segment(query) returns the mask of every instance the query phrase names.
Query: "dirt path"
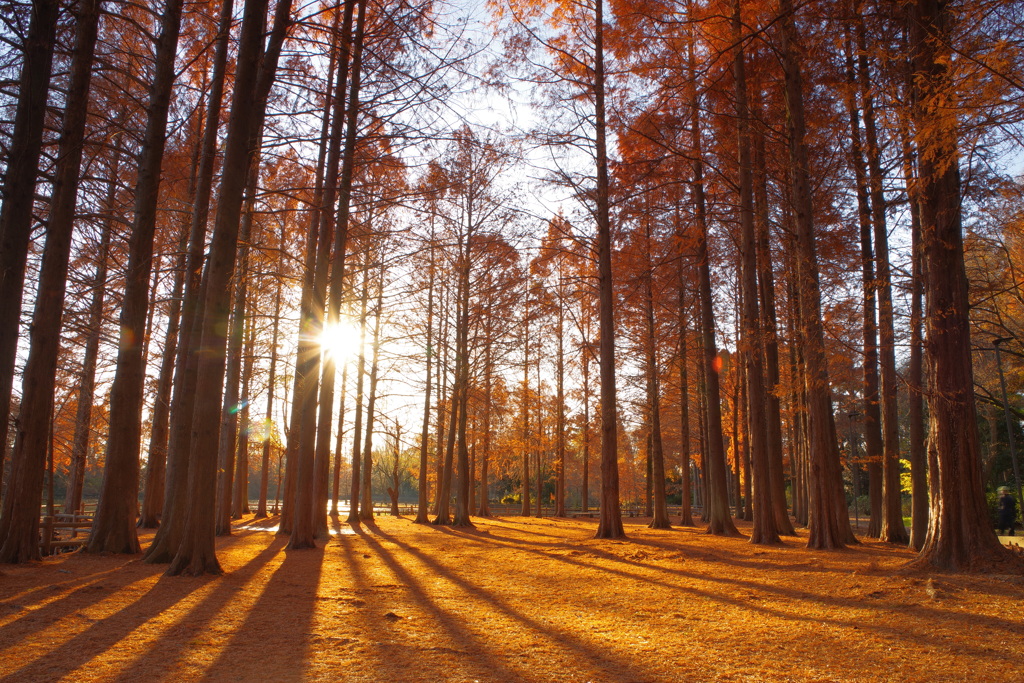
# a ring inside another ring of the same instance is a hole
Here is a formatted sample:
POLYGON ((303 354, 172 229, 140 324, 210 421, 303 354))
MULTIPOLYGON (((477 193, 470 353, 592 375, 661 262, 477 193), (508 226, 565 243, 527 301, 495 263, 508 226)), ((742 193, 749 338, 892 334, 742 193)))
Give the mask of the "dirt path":
POLYGON ((475 531, 416 526, 408 519, 384 518, 354 533, 346 527, 324 549, 284 552, 285 540, 252 525, 219 542, 224 577, 198 578, 162 577, 164 567, 145 565, 131 557, 72 554, 33 566, 3 567, 0 579, 0 681, 569 681, 943 681, 1024 679, 1024 576, 903 575, 895 571, 912 556, 905 550, 873 542, 841 552, 808 552, 797 538, 778 548, 753 547, 741 539, 710 538, 694 528, 657 531, 627 523, 628 541, 594 541, 594 520, 480 519, 475 531))

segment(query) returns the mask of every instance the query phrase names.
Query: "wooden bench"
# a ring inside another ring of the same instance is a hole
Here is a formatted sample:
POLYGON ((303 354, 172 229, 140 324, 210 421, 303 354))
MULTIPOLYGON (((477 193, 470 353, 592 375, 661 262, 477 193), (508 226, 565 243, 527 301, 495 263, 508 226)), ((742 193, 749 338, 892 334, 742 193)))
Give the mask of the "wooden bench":
POLYGON ((84 546, 88 539, 88 533, 79 535, 79 530, 86 531, 91 529, 93 522, 93 518, 86 515, 56 514, 52 516, 43 516, 40 524, 42 535, 40 546, 42 555, 48 556, 59 550, 84 546), (57 530, 71 529, 71 539, 56 539, 57 530))

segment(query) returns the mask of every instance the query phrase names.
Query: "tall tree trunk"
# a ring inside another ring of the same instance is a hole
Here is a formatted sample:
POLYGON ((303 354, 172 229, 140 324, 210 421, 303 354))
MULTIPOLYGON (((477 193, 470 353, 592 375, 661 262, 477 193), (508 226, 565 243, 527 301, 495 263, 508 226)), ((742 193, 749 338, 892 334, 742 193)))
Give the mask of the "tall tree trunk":
POLYGON ((764 353, 758 293, 753 181, 751 157, 750 113, 748 103, 740 0, 735 0, 733 20, 733 34, 736 45, 733 65, 738 133, 738 150, 741 278, 743 343, 741 344, 746 393, 747 437, 744 441, 749 457, 748 478, 752 476, 756 499, 747 496, 747 504, 752 507, 753 524, 750 542, 756 544, 776 544, 780 542, 775 520, 775 513, 769 476, 769 459, 767 442, 766 395, 763 363, 764 353))
MULTIPOLYGON (((765 132, 761 125, 754 132, 753 156, 756 256, 758 276, 758 290, 760 299, 761 331, 763 343, 766 403, 768 472, 776 528, 780 535, 796 536, 787 506, 783 447, 777 319, 773 265, 769 231, 770 223, 766 165, 765 132)), ((757 97, 754 118, 761 121, 763 112, 762 87, 758 80, 756 87, 757 97)))
POLYGON ((202 270, 218 143, 228 49, 233 15, 233 0, 224 0, 221 7, 203 134, 192 212, 185 271, 186 275, 181 308, 180 334, 176 350, 174 377, 169 418, 169 430, 165 472, 163 508, 160 517, 160 524, 153 541, 145 552, 144 561, 148 563, 170 562, 179 545, 184 524, 186 499, 182 492, 187 488, 190 450, 191 422, 194 410, 197 356, 193 352, 198 346, 198 326, 196 322, 201 313, 202 270))
POLYGON ((644 311, 646 327, 645 344, 646 368, 646 388, 649 419, 649 480, 652 484, 653 500, 653 513, 649 528, 664 529, 671 528, 667 507, 666 494, 664 453, 661 426, 661 404, 653 289, 653 264, 650 257, 652 250, 650 227, 649 221, 644 222, 646 243, 644 251, 646 255, 644 282, 644 311))
POLYGON ((169 575, 221 573, 215 551, 215 497, 219 417, 226 358, 226 327, 231 295, 231 279, 235 266, 240 221, 245 190, 270 89, 274 79, 281 47, 290 22, 291 0, 278 0, 266 54, 262 51, 263 28, 268 0, 247 0, 240 35, 233 97, 224 156, 224 168, 239 171, 222 175, 209 257, 206 266, 200 348, 202 352, 198 361, 195 412, 192 425, 185 524, 180 543, 168 569, 169 575))
POLYGON ((383 307, 383 292, 385 287, 383 258, 377 285, 378 290, 374 310, 374 326, 372 342, 372 353, 369 380, 369 394, 367 402, 363 454, 360 517, 362 521, 372 521, 374 517, 372 482, 372 439, 374 431, 375 407, 377 395, 381 326, 383 307))
POLYGON ((684 265, 683 254, 687 244, 677 204, 675 214, 675 236, 679 252, 678 293, 678 349, 680 400, 680 426, 681 514, 680 525, 685 526, 694 526, 692 515, 690 429, 688 358, 689 353, 688 336, 689 330, 687 292, 687 271, 684 265))
POLYGON ((843 547, 847 543, 856 541, 850 528, 842 485, 838 448, 832 411, 831 387, 825 353, 824 332, 821 320, 822 310, 813 219, 813 207, 804 116, 802 70, 792 0, 781 0, 781 31, 786 104, 789 117, 791 179, 795 214, 799 286, 802 316, 801 340, 804 357, 810 444, 810 528, 808 547, 822 549, 843 547))
POLYGON ((136 523, 141 421, 145 375, 143 345, 157 214, 157 203, 169 108, 174 80, 174 65, 181 22, 182 0, 168 0, 161 21, 161 33, 157 42, 154 79, 150 91, 147 127, 139 160, 135 194, 134 220, 129 240, 129 252, 121 314, 117 365, 110 395, 110 416, 103 483, 97 512, 87 548, 89 552, 137 553, 140 549, 135 528, 136 523))
POLYGON ((417 515, 414 521, 418 524, 425 524, 429 522, 428 512, 429 498, 428 463, 432 377, 434 354, 433 335, 435 267, 434 258, 435 254, 433 217, 431 219, 430 259, 428 277, 427 323, 425 351, 426 358, 424 400, 424 406, 421 435, 418 486, 418 504, 417 515))
POLYGON ((929 468, 933 481, 929 530, 917 564, 953 571, 987 568, 998 562, 1011 563, 1011 553, 1002 547, 990 524, 981 478, 968 313, 968 287, 964 264, 956 118, 947 111, 950 88, 949 8, 935 0, 918 0, 909 7, 914 76, 916 144, 919 154, 919 191, 923 252, 927 270, 927 337, 926 354, 930 384, 928 396, 929 420, 929 468))
MULTIPOLYGON (((707 531, 712 534, 735 536, 739 534, 730 515, 728 499, 725 448, 723 438, 719 377, 720 361, 716 347, 708 243, 708 233, 704 189, 704 172, 699 98, 696 81, 691 79, 689 94, 691 107, 690 131, 693 157, 691 186, 696 220, 696 256, 698 275, 700 321, 703 356, 703 372, 706 448, 702 454, 702 465, 707 477, 708 494, 705 499, 704 510, 709 526, 707 531)), ((696 65, 692 37, 688 49, 688 64, 694 75, 696 65)))
POLYGON ((879 357, 881 373, 881 398, 883 445, 883 503, 884 511, 880 538, 889 543, 907 544, 909 537, 903 522, 900 474, 899 436, 894 318, 883 180, 870 79, 866 35, 863 18, 858 15, 857 27, 858 45, 858 71, 865 132, 876 262, 876 284, 879 308, 879 357))
POLYGON ((527 281, 526 306, 524 317, 523 347, 524 351, 523 373, 523 386, 521 404, 522 430, 521 446, 522 454, 521 491, 521 516, 529 517, 531 512, 530 499, 530 466, 529 459, 530 455, 529 396, 530 392, 529 385, 530 320, 531 314, 529 303, 530 292, 529 287, 529 281, 527 281))
POLYGON ((337 436, 335 442, 331 504, 330 517, 337 517, 339 513, 341 473, 343 465, 341 458, 344 440, 344 420, 347 392, 347 383, 349 364, 346 360, 343 366, 341 384, 341 393, 339 405, 339 422, 337 436))
MULTIPOLYGON (((83 147, 90 78, 98 26, 100 0, 86 0, 80 5, 75 46, 59 145, 46 238, 30 335, 29 355, 23 374, 21 409, 12 461, 12 474, 0 524, 0 561, 23 562, 39 556, 37 538, 39 505, 48 448, 52 447, 52 418, 54 411, 54 389, 60 341, 60 333, 83 147)), ((51 466, 49 514, 52 514, 52 491, 53 475, 51 466)), ((5 235, 16 227, 9 222, 3 226, 5 235)), ((4 450, 6 441, 0 441, 0 451, 4 450)), ((11 200, 11 195, 5 195, 5 202, 11 200)), ((34 186, 35 172, 30 175, 34 186)), ((49 11, 39 7, 38 13, 49 11)))
POLYGON ((360 337, 356 384, 355 411, 353 430, 353 445, 350 496, 350 508, 346 523, 354 526, 360 524, 361 468, 362 461, 361 454, 361 446, 363 411, 363 400, 365 369, 365 349, 370 275, 368 266, 363 271, 363 282, 360 300, 360 337))
MULTIPOLYGON (((909 132, 904 125, 901 131, 903 150, 903 166, 911 218, 912 251, 910 337, 910 355, 907 379, 909 434, 909 453, 911 465, 912 521, 909 545, 920 552, 924 544, 927 533, 929 516, 927 457, 925 445, 924 410, 923 338, 922 331, 924 284, 927 278, 923 265, 921 237, 920 205, 917 196, 913 154, 909 138, 909 132)), ((908 83, 907 90, 913 86, 908 83)))
MULTIPOLYGON (((321 252, 329 241, 329 236, 322 234, 327 176, 333 176, 336 163, 328 165, 328 150, 339 139, 340 131, 335 125, 340 119, 333 115, 339 105, 333 98, 342 98, 343 88, 334 89, 335 61, 332 48, 326 87, 324 113, 321 123, 313 200, 307 232, 303 269, 303 280, 299 310, 299 326, 292 390, 293 409, 288 424, 288 439, 285 457, 284 494, 278 534, 291 534, 294 526, 296 481, 301 440, 304 436, 308 440, 314 437, 308 425, 309 417, 315 409, 316 391, 310 384, 318 381, 314 372, 320 351, 316 338, 318 324, 323 313, 322 304, 318 310, 315 297, 316 277, 321 252)), ((278 490, 283 485, 279 479, 278 490)))
MULTIPOLYGON (((4 464, 7 448, 11 401, 18 343, 25 270, 32 229, 32 218, 39 161, 41 154, 56 30, 60 4, 57 0, 35 0, 32 5, 29 29, 23 47, 23 58, 14 123, 7 153, 0 208, 0 485, 3 478, 4 464)), ((38 518, 38 509, 26 510, 30 517, 38 518)), ((26 528, 26 537, 31 536, 34 544, 35 531, 26 528)), ((5 528, 9 522, 0 522, 0 528, 5 528)), ((26 492, 30 496, 37 492, 33 489, 26 492)))
POLYGON ((90 443, 92 412, 95 390, 96 368, 103 323, 103 312, 105 299, 110 246, 120 163, 120 154, 116 153, 111 165, 104 205, 104 214, 97 254, 96 269, 92 285, 92 298, 89 311, 88 335, 83 360, 83 370, 80 382, 71 457, 70 473, 65 502, 64 513, 73 514, 81 511, 86 462, 90 443))
POLYGON ((564 393, 565 375, 564 332, 564 278, 562 274, 562 266, 559 262, 558 284, 557 319, 556 392, 556 495, 555 517, 566 517, 565 498, 566 479, 565 474, 565 457, 566 453, 565 434, 565 397, 564 393))
POLYGON ((168 323, 155 394, 150 440, 144 480, 144 495, 138 523, 139 528, 157 528, 164 502, 170 407, 174 363, 180 331, 181 299, 184 287, 188 231, 183 229, 179 241, 179 253, 176 263, 168 316, 168 323))
POLYGON ((856 80, 853 47, 847 42, 847 69, 850 88, 847 100, 851 123, 851 154, 856 183, 861 246, 863 293, 864 291, 863 320, 864 358, 863 363, 863 389, 864 411, 865 452, 869 476, 870 517, 868 537, 879 538, 882 526, 882 467, 883 449, 879 392, 877 329, 876 320, 876 305, 877 297, 871 224, 871 211, 861 137, 860 113, 855 94, 856 80))
POLYGON ((437 431, 435 443, 435 495, 432 508, 432 514, 438 515, 442 491, 442 483, 444 472, 444 452, 446 417, 446 400, 448 388, 448 353, 449 349, 448 338, 449 321, 448 316, 449 290, 446 286, 438 293, 441 297, 439 304, 441 306, 439 328, 439 332, 437 336, 437 347, 439 354, 437 367, 439 384, 437 395, 437 431))
POLYGON ((244 348, 244 359, 241 380, 241 390, 238 413, 238 421, 240 426, 236 440, 236 452, 231 515, 233 519, 240 519, 250 512, 248 491, 249 487, 249 447, 250 419, 249 415, 251 382, 253 373, 255 349, 255 329, 251 319, 248 324, 247 338, 244 348))
POLYGON ((469 213, 469 230, 467 230, 461 255, 460 282, 460 323, 457 327, 456 378, 459 420, 458 421, 457 482, 455 507, 453 526, 472 527, 470 495, 472 485, 469 459, 467 425, 468 421, 469 367, 469 342, 468 337, 469 325, 470 279, 471 260, 470 247, 473 236, 472 225, 472 213, 469 213))
POLYGON ((282 283, 282 274, 280 265, 283 261, 284 233, 282 232, 278 268, 271 342, 271 359, 268 377, 268 393, 264 427, 260 480, 259 497, 255 517, 260 518, 268 517, 267 498, 269 481, 270 455, 272 439, 271 429, 275 394, 277 355, 280 322, 282 283))
MULTIPOLYGON (((217 462, 216 517, 215 531, 217 535, 231 535, 231 494, 234 482, 237 437, 238 433, 239 403, 245 328, 246 289, 245 284, 247 266, 249 234, 240 235, 242 257, 234 278, 233 302, 227 338, 226 363, 226 376, 220 422, 217 462)), ((250 200, 246 202, 248 210, 252 210, 252 194, 256 188, 256 160, 253 159, 247 191, 250 200)), ((242 219, 242 232, 251 231, 251 212, 242 219)))
POLYGON ((590 376, 589 370, 590 364, 590 349, 588 343, 584 340, 582 347, 583 377, 583 409, 584 413, 582 431, 582 483, 581 490, 582 512, 589 513, 589 478, 590 444, 590 376))
POLYGON ((604 51, 603 38, 603 1, 599 0, 595 5, 593 82, 595 109, 595 142, 597 183, 595 196, 596 206, 599 310, 600 346, 599 360, 601 393, 601 497, 600 518, 596 538, 625 538, 621 516, 619 488, 614 334, 614 304, 609 181, 606 142, 604 51))
POLYGON ((493 309, 489 303, 487 315, 487 326, 484 356, 484 390, 482 452, 480 473, 478 517, 492 517, 489 505, 489 465, 491 445, 493 370, 493 332, 491 323, 493 322, 493 309))
MULTIPOLYGON (((355 35, 355 46, 352 45, 352 18, 356 2, 349 0, 345 5, 342 23, 341 52, 339 60, 331 139, 326 171, 314 290, 315 317, 311 321, 318 335, 322 333, 324 305, 329 277, 330 294, 326 317, 328 325, 338 326, 340 319, 340 311, 345 279, 344 265, 347 240, 349 203, 344 170, 339 171, 341 156, 341 133, 345 117, 345 91, 350 59, 352 63, 351 93, 347 104, 349 126, 344 156, 350 179, 351 169, 350 151, 354 138, 354 123, 358 108, 359 71, 364 13, 361 2, 355 35), (340 196, 339 211, 335 222, 334 207, 336 194, 340 196)), ((299 475, 296 496, 297 514, 290 547, 314 547, 311 535, 326 538, 328 534, 326 507, 334 406, 336 360, 330 352, 321 349, 322 353, 311 358, 311 373, 320 372, 319 415, 309 414, 304 420, 309 433, 299 440, 299 475), (322 357, 321 366, 315 362, 322 357)), ((316 392, 315 382, 311 378, 308 387, 311 392, 316 392)), ((312 408, 316 404, 312 398, 307 404, 312 408)))

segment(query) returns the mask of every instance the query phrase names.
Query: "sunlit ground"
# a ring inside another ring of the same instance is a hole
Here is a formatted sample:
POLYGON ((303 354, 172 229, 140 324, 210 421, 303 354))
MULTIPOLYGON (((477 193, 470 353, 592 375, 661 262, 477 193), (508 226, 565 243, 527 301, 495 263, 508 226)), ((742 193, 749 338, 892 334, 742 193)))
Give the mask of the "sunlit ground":
POLYGON ((740 539, 710 538, 696 529, 657 531, 627 523, 628 541, 594 541, 595 520, 479 519, 475 531, 412 524, 408 518, 381 517, 376 524, 343 531, 318 550, 286 551, 287 538, 272 533, 277 521, 245 519, 233 537, 219 540, 219 557, 227 573, 221 577, 162 577, 165 567, 146 565, 133 557, 70 555, 31 566, 0 567, 0 681, 584 681, 790 680, 801 681, 1024 680, 1024 577, 903 574, 895 571, 912 556, 904 549, 872 542, 841 552, 808 552, 798 538, 779 548, 754 547, 740 539))

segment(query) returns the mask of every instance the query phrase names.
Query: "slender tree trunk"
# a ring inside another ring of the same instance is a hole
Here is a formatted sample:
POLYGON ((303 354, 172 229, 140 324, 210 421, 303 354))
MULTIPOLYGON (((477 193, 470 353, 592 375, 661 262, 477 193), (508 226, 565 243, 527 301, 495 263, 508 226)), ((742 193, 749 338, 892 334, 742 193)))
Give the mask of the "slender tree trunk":
POLYGON ((606 144, 604 50, 603 39, 603 1, 595 2, 594 48, 595 147, 597 184, 595 197, 596 207, 599 308, 600 344, 601 426, 602 433, 601 450, 601 499, 600 518, 596 538, 625 538, 621 516, 619 488, 615 362, 614 335, 614 304, 609 181, 606 144))
POLYGON ((346 522, 351 525, 358 525, 360 521, 361 469, 362 462, 361 449, 363 410, 363 396, 365 372, 365 349, 370 275, 367 267, 363 273, 363 283, 361 296, 360 331, 359 355, 357 368, 355 416, 353 430, 353 447, 349 513, 346 522))
POLYGON ((565 403, 564 388, 565 374, 564 341, 564 309, 563 278, 559 263, 559 274, 557 312, 556 398, 556 502, 555 517, 566 517, 565 500, 565 454, 566 449, 565 438, 565 403))
POLYGON ((747 437, 744 441, 749 458, 748 479, 752 477, 756 498, 747 497, 747 505, 751 507, 753 520, 750 542, 756 544, 780 544, 776 522, 772 488, 769 473, 767 402, 763 364, 764 352, 758 292, 755 225, 754 220, 754 187, 751 157, 750 113, 748 103, 740 0, 735 1, 733 20, 733 33, 736 44, 733 68, 734 73, 738 135, 738 149, 741 277, 743 345, 742 364, 745 370, 747 437))
POLYGON ((884 512, 880 536, 883 541, 905 545, 910 539, 903 522, 900 468, 894 317, 886 219, 883 180, 870 79, 865 28, 863 18, 858 16, 857 29, 859 52, 858 71, 865 132, 876 262, 876 285, 879 308, 879 357, 881 373, 881 393, 883 452, 883 500, 884 512))
POLYGON ((923 341, 922 329, 924 284, 927 277, 923 267, 920 212, 914 177, 914 163, 908 132, 905 127, 901 132, 903 136, 903 161, 911 219, 912 252, 910 337, 910 354, 907 380, 909 433, 909 453, 911 465, 912 521, 909 545, 920 552, 924 544, 928 529, 929 513, 927 458, 925 446, 924 402, 923 341))
POLYGON ((435 353, 433 345, 434 291, 435 275, 433 218, 431 221, 430 260, 428 278, 427 322, 425 352, 426 358, 423 420, 421 433, 418 490, 418 506, 415 524, 425 524, 429 522, 428 511, 429 500, 428 461, 433 360, 435 353))
POLYGON ((217 452, 219 421, 218 409, 221 403, 226 357, 226 326, 231 295, 231 279, 235 266, 240 221, 245 190, 269 93, 276 71, 277 62, 290 19, 291 0, 278 0, 267 53, 262 52, 263 27, 267 0, 247 0, 240 35, 233 97, 224 156, 224 167, 240 171, 224 174, 221 181, 214 227, 206 269, 200 344, 203 352, 198 361, 195 412, 192 423, 186 515, 182 538, 167 573, 196 575, 222 572, 215 553, 215 512, 217 452))
POLYGON ((864 347, 863 376, 865 451, 869 477, 870 517, 868 536, 876 539, 880 536, 882 524, 882 467, 883 449, 879 392, 877 328, 876 321, 876 285, 869 199, 861 136, 860 114, 854 91, 856 84, 855 65, 852 45, 847 43, 847 69, 850 88, 847 104, 851 121, 851 154, 856 183, 861 244, 864 301, 863 310, 863 331, 864 347))
POLYGON ((687 296, 687 270, 684 266, 684 255, 688 245, 677 203, 675 214, 675 235, 679 258, 678 285, 678 349, 680 400, 680 428, 681 512, 680 525, 685 526, 693 526, 691 492, 692 484, 691 480, 689 390, 688 363, 688 341, 689 325, 687 311, 688 307, 687 296))
POLYGON ((335 442, 333 482, 330 516, 337 517, 339 513, 340 481, 343 464, 341 458, 344 440, 344 420, 347 390, 347 382, 349 365, 347 361, 343 365, 341 385, 341 394, 339 406, 339 422, 337 436, 335 442))
POLYGON ((841 548, 847 543, 856 541, 850 527, 843 493, 838 448, 833 417, 831 389, 825 353, 821 298, 819 284, 808 156, 804 118, 802 71, 797 33, 791 0, 781 0, 781 31, 786 103, 789 117, 791 181, 796 219, 796 236, 802 319, 801 339, 806 373, 805 378, 808 403, 811 478, 810 483, 810 528, 808 547, 820 549, 841 548))
POLYGON ((453 526, 472 527, 470 495, 472 485, 469 459, 467 425, 468 421, 469 345, 468 335, 469 327, 470 281, 471 258, 470 247, 473 236, 472 226, 473 220, 472 213, 468 213, 469 220, 461 255, 460 282, 459 288, 461 301, 459 308, 461 320, 457 328, 456 370, 457 400, 459 404, 457 468, 457 482, 455 508, 453 526))
POLYGON ((527 283, 526 299, 527 299, 524 321, 523 346, 524 352, 524 368, 521 410, 522 424, 522 440, 521 444, 522 456, 521 491, 521 516, 529 517, 531 512, 530 497, 530 465, 529 460, 530 452, 529 399, 530 390, 529 385, 530 320, 531 314, 529 306, 529 283, 527 283))
MULTIPOLYGON (((264 425, 263 441, 259 497, 256 514, 257 519, 267 517, 267 499, 269 480, 270 457, 272 438, 271 430, 275 393, 277 354, 279 336, 282 284, 282 274, 279 266, 275 299, 271 344, 271 359, 268 377, 268 394, 264 425)), ((282 252, 279 257, 279 265, 283 261, 284 233, 281 233, 281 248, 282 252)))
POLYGON ((383 259, 381 259, 382 264, 380 270, 377 286, 378 290, 374 311, 374 326, 372 342, 372 353, 369 382, 369 393, 366 412, 366 424, 364 440, 362 475, 362 499, 360 509, 360 519, 366 521, 372 521, 374 516, 372 482, 372 438, 374 430, 375 408, 377 394, 381 325, 383 309, 383 293, 385 285, 383 259))
POLYGON ((180 331, 181 303, 185 277, 186 255, 188 232, 183 229, 179 242, 179 254, 177 259, 168 315, 168 324, 157 383, 153 412, 150 442, 145 472, 144 495, 138 523, 139 528, 157 528, 164 502, 170 407, 174 363, 180 331))
MULTIPOLYGON (((3 479, 4 463, 7 449, 11 401, 18 343, 25 270, 31 234, 36 181, 41 153, 57 22, 60 4, 57 0, 35 0, 32 5, 29 29, 23 47, 23 58, 14 124, 7 151, 0 209, 0 485, 3 479)), ((36 530, 22 523, 24 536, 35 543, 36 530)), ((38 510, 25 502, 27 518, 35 518, 38 526, 38 510)), ((26 492, 26 501, 39 492, 30 487, 26 492)), ((9 521, 0 521, 0 529, 5 534, 9 521)), ((1 516, 6 520, 11 513, 4 511, 1 516)))
POLYGON ((87 548, 89 552, 137 553, 140 549, 135 528, 136 523, 141 421, 145 375, 143 346, 157 213, 157 202, 168 115, 174 79, 174 64, 182 15, 182 0, 168 0, 161 21, 161 33, 157 43, 154 80, 151 86, 147 125, 140 159, 135 191, 134 220, 129 240, 129 252, 121 314, 117 366, 110 394, 110 417, 104 475, 99 505, 87 548))
POLYGON ((456 437, 459 405, 456 399, 458 392, 457 380, 453 385, 453 390, 449 400, 450 410, 448 427, 446 433, 446 443, 443 454, 443 461, 441 475, 438 482, 438 511, 436 517, 431 523, 437 525, 448 525, 451 521, 450 508, 452 469, 456 437))
POLYGON ((583 407, 584 413, 582 431, 582 486, 581 490, 582 512, 589 513, 589 473, 590 451, 590 351, 588 343, 584 340, 582 347, 583 377, 583 407))
MULTIPOLYGON (((231 494, 234 483, 235 466, 239 411, 239 399, 242 369, 242 357, 244 342, 246 295, 245 281, 247 266, 247 244, 249 235, 241 237, 243 254, 234 279, 233 304, 227 337, 226 378, 221 412, 217 462, 216 535, 231 535, 232 504, 231 494)), ((250 169, 250 182, 248 192, 255 191, 255 169, 250 169)), ((251 218, 244 217, 242 230, 251 229, 251 218)))
MULTIPOLYGON (((796 536, 786 501, 786 480, 783 453, 783 447, 777 313, 776 308, 775 279, 770 241, 770 212, 766 166, 766 135, 763 126, 758 126, 753 133, 753 161, 755 221, 756 261, 763 347, 766 402, 768 472, 776 529, 781 536, 796 536)), ((764 108, 761 83, 759 79, 755 83, 756 101, 754 120, 762 120, 764 108)))
MULTIPOLYGON (((352 45, 352 17, 356 2, 349 0, 345 5, 342 23, 341 52, 339 61, 331 140, 326 172, 314 292, 314 299, 317 315, 312 321, 318 335, 323 331, 322 317, 328 279, 331 287, 326 317, 328 325, 338 325, 345 280, 345 252, 347 244, 349 201, 345 178, 351 183, 351 149, 354 143, 354 127, 358 106, 359 71, 364 13, 361 2, 355 35, 355 46, 352 45), (350 58, 352 62, 351 93, 348 98, 348 128, 345 147, 345 169, 339 170, 341 155, 341 132, 345 115, 344 96, 350 58), (339 211, 335 222, 334 207, 336 193, 340 196, 339 211)), ((326 507, 332 431, 336 370, 336 359, 329 353, 322 353, 322 366, 312 368, 311 372, 321 372, 319 414, 307 416, 309 433, 307 439, 300 439, 299 486, 296 499, 299 510, 292 539, 292 547, 313 547, 309 534, 325 538, 328 534, 326 507), (310 468, 310 487, 305 488, 306 468, 310 468)), ((309 391, 316 391, 316 386, 310 380, 309 391)))
POLYGON ((439 294, 442 298, 440 302, 441 308, 437 347, 440 354, 438 361, 438 377, 440 385, 437 394, 437 433, 435 445, 435 497, 432 509, 435 515, 439 514, 440 503, 442 492, 442 483, 444 472, 444 454, 446 415, 446 399, 448 388, 448 330, 449 326, 448 317, 448 288, 443 288, 439 294))
POLYGON ((220 117, 222 108, 226 66, 233 12, 233 1, 224 0, 220 13, 199 164, 191 218, 188 253, 186 257, 186 276, 182 301, 179 339, 177 344, 169 420, 169 430, 164 483, 164 501, 159 527, 152 543, 146 550, 143 560, 148 563, 170 562, 179 545, 184 524, 186 499, 183 493, 187 487, 192 419, 195 397, 198 330, 203 285, 201 275, 218 142, 220 117))
MULTIPOLYGON (((52 416, 54 412, 54 388, 60 342, 61 317, 63 312, 88 102, 88 92, 97 33, 100 4, 99 0, 87 0, 79 6, 79 20, 55 173, 47 233, 30 335, 29 355, 23 374, 21 408, 12 460, 12 473, 0 523, 0 561, 23 562, 39 556, 37 537, 39 504, 48 448, 52 448, 52 416)), ((52 463, 51 459, 49 513, 52 514, 52 463)), ((8 223, 3 226, 5 235, 15 227, 8 223)), ((39 7, 33 18, 47 11, 39 7)), ((4 450, 6 442, 0 442, 0 451, 4 450)))
POLYGON ((248 491, 249 487, 249 444, 250 424, 249 411, 251 383, 253 372, 255 349, 255 329, 251 320, 248 325, 247 339, 244 349, 244 361, 241 382, 241 392, 238 411, 240 428, 237 436, 232 511, 232 519, 240 519, 250 512, 248 491))
MULTIPOLYGON (((699 100, 696 81, 692 81, 690 87, 691 110, 691 133, 693 154, 692 171, 692 183, 697 231, 696 238, 696 257, 698 273, 700 323, 704 361, 703 366, 706 448, 702 454, 702 465, 707 477, 708 494, 705 499, 704 510, 709 526, 707 530, 710 534, 735 536, 739 534, 729 512, 725 448, 723 438, 719 379, 720 361, 716 346, 708 245, 708 231, 704 191, 704 173, 699 100)), ((688 55, 688 65, 694 70, 696 62, 691 38, 688 55)))
POLYGON ((486 344, 484 354, 484 392, 482 449, 480 475, 478 517, 492 517, 489 505, 489 465, 491 445, 492 412, 493 358, 492 348, 493 340, 493 332, 491 325, 493 318, 492 307, 489 303, 487 317, 486 344))
MULTIPOLYGON (((83 370, 80 382, 69 477, 64 512, 68 514, 81 512, 86 463, 89 450, 98 353, 103 324, 103 312, 105 299, 110 246, 119 170, 119 154, 115 154, 110 171, 104 205, 104 216, 97 253, 96 270, 92 285, 93 292, 90 306, 88 335, 83 360, 83 370)), ((149 456, 153 457, 152 445, 149 456)), ((154 431, 157 426, 154 420, 154 431)))

